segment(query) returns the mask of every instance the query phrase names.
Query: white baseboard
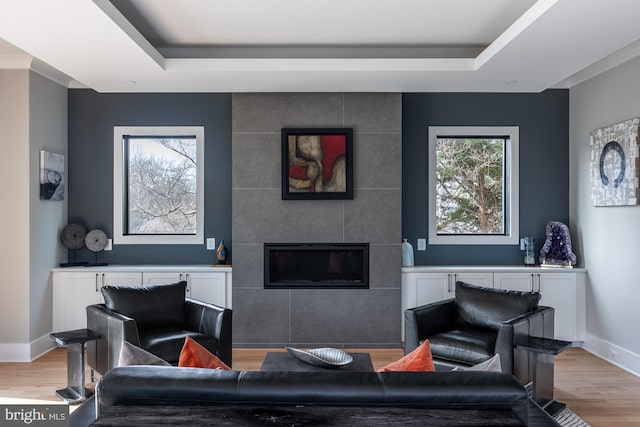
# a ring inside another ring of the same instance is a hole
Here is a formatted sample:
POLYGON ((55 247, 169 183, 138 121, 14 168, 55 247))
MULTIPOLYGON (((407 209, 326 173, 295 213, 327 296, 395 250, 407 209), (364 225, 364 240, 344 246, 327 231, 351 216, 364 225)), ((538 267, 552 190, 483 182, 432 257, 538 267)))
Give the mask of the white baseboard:
POLYGON ((600 338, 590 334, 586 334, 586 338, 582 346, 586 350, 593 354, 634 375, 640 378, 640 355, 618 346, 600 338))
POLYGON ((28 343, 3 343, 0 347, 0 362, 23 362, 28 363, 42 356, 56 347, 55 342, 47 334, 28 343))

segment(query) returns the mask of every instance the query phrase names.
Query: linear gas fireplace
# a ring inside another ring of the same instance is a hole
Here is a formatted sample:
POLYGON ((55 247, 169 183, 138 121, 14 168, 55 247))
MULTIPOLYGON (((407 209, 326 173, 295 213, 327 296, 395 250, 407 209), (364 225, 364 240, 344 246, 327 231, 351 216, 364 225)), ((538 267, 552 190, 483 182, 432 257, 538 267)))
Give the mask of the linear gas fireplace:
POLYGON ((311 243, 289 244, 272 244, 264 243, 264 289, 321 288, 340 289, 369 288, 369 244, 311 243))

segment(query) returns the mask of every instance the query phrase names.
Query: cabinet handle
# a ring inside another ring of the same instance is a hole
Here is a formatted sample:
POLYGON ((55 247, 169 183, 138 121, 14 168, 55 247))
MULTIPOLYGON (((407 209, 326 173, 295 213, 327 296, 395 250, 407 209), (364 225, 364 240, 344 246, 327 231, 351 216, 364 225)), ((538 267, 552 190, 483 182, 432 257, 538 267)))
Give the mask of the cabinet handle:
POLYGON ((179 275, 179 281, 182 281, 183 279, 183 275, 181 272, 179 275))
POLYGON ((531 292, 535 292, 535 283, 534 274, 531 274, 531 283, 530 281, 531 288, 531 292))
POLYGON ((99 285, 98 283, 99 275, 97 272, 95 275, 95 292, 99 292, 99 285))
POLYGON ((540 273, 537 274, 538 292, 541 292, 541 277, 540 273))
POLYGON ((101 276, 101 281, 100 286, 103 287, 105 282, 105 273, 102 273, 101 276))
POLYGON ((190 293, 190 274, 186 273, 188 274, 185 274, 185 279, 187 283, 186 291, 189 293, 190 293))
POLYGON ((447 283, 447 292, 450 293, 451 293, 451 275, 450 273, 446 276, 448 276, 447 283))

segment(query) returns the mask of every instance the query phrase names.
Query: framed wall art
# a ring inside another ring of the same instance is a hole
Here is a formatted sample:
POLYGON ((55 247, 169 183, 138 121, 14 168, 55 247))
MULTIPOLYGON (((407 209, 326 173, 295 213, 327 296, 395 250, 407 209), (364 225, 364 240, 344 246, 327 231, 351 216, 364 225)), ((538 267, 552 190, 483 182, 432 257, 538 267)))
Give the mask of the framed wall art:
POLYGON ((64 200, 64 170, 65 160, 64 155, 41 150, 40 155, 40 199, 45 200, 52 200, 59 201, 64 200))
POLYGON ((282 200, 338 199, 353 199, 353 132, 351 128, 307 128, 303 129, 285 128, 282 132, 282 200))
POLYGON ((638 143, 640 118, 635 118, 594 130, 590 133, 591 156, 590 169, 592 192, 592 206, 622 206, 638 204, 638 143))

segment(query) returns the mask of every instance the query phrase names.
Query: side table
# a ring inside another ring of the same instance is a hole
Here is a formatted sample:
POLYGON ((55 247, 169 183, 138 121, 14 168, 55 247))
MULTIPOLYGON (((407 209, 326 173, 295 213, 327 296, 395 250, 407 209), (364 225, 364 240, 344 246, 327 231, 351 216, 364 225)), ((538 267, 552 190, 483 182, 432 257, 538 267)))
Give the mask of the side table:
POLYGON ((548 413, 553 416, 565 408, 565 404, 554 400, 553 394, 554 380, 554 356, 561 353, 572 345, 571 341, 567 341, 537 337, 529 337, 527 340, 517 345, 515 348, 533 353, 533 382, 532 386, 533 390, 532 398, 537 403, 548 413))
POLYGON ((89 329, 79 329, 70 331, 51 333, 50 337, 59 345, 67 347, 67 387, 56 391, 56 395, 68 403, 78 403, 84 401, 93 394, 85 388, 85 360, 84 345, 86 342, 99 339, 100 335, 89 329))

